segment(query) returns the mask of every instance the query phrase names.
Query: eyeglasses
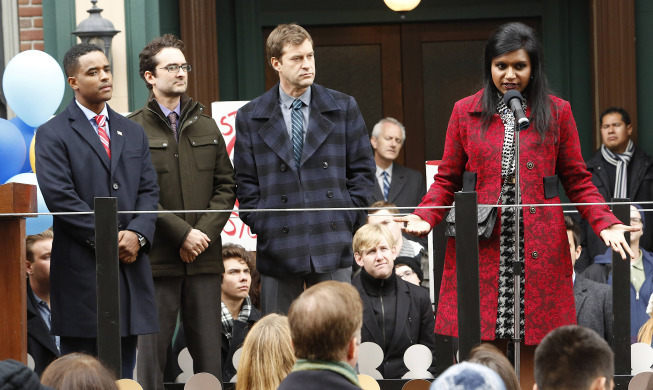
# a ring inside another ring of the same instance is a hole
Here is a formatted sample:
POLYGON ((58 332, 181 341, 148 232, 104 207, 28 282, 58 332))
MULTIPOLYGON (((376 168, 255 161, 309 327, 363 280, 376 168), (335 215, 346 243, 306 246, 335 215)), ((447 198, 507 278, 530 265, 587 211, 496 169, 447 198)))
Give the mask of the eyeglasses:
POLYGON ((176 73, 181 69, 185 72, 187 73, 191 71, 191 66, 190 64, 186 64, 184 65, 170 65, 163 67, 157 68, 160 69, 165 69, 169 72, 172 73, 176 73))
POLYGON ((631 218, 630 221, 631 225, 641 225, 642 223, 642 219, 640 218, 631 218))

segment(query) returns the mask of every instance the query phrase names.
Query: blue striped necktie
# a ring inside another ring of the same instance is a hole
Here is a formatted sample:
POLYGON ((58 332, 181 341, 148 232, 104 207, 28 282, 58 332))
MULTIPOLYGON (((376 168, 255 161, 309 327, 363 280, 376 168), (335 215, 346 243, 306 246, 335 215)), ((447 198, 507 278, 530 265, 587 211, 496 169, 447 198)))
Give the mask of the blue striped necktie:
POLYGON ((301 109, 303 104, 300 99, 295 99, 292 104, 291 109, 291 118, 292 138, 294 158, 295 158, 297 168, 299 169, 300 166, 304 140, 303 139, 303 115, 301 109))
POLYGON ((390 186, 389 175, 387 172, 388 171, 383 171, 383 194, 386 201, 388 201, 388 198, 390 186))

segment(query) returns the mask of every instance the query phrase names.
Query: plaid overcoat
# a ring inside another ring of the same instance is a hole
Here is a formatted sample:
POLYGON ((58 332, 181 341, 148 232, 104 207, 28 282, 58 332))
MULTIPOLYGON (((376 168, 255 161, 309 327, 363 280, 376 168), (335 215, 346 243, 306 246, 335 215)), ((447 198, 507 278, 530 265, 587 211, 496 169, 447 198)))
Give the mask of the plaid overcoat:
MULTIPOLYGON (((367 130, 356 101, 352 97, 316 84, 312 84, 309 120, 299 171, 294 161, 291 142, 280 106, 278 85, 239 109, 236 116, 236 138, 234 154, 234 164, 238 204, 241 210, 266 209, 340 208, 366 207, 375 181, 375 165, 367 130)), ((339 210, 240 213, 241 218, 257 236, 257 268, 262 274, 270 276, 301 275, 311 272, 311 260, 316 273, 328 273, 353 264, 352 235, 355 226, 365 219, 365 211, 339 210)))

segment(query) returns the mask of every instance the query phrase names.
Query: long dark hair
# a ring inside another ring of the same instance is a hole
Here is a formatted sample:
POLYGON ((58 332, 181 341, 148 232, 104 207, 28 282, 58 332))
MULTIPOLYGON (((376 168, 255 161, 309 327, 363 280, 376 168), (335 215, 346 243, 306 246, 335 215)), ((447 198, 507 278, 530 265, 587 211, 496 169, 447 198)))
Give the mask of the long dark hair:
POLYGON ((492 60, 497 57, 521 49, 525 49, 529 56, 531 64, 531 79, 527 87, 523 92, 526 96, 531 110, 531 119, 542 140, 550 129, 551 115, 551 104, 549 94, 549 85, 544 69, 542 47, 533 29, 519 22, 514 22, 500 25, 487 41, 484 51, 483 70, 483 83, 484 91, 481 103, 482 107, 483 131, 487 130, 498 103, 500 94, 494 84, 491 72, 492 60))

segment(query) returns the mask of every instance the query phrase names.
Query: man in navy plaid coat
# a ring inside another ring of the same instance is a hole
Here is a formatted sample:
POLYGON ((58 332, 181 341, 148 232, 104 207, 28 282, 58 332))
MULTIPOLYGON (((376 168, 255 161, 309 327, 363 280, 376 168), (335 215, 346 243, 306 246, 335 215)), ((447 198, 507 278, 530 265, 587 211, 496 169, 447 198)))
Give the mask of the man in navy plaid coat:
MULTIPOLYGON (((239 206, 242 210, 263 209, 345 208, 366 207, 373 188, 375 166, 367 129, 355 100, 349 96, 313 83, 315 75, 315 63, 312 38, 301 26, 291 24, 278 26, 269 36, 266 45, 267 57, 279 76, 279 84, 241 108, 236 115, 236 136, 234 164, 239 206)), ((292 301, 307 287, 326 280, 350 282, 353 257, 351 246, 354 227, 364 222, 366 212, 351 210, 244 212, 239 215, 257 236, 257 268, 261 274, 262 313, 286 313, 292 301)))

